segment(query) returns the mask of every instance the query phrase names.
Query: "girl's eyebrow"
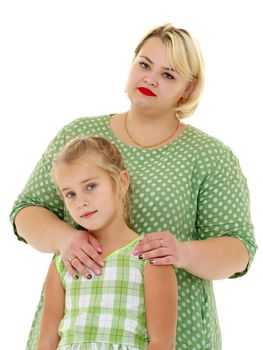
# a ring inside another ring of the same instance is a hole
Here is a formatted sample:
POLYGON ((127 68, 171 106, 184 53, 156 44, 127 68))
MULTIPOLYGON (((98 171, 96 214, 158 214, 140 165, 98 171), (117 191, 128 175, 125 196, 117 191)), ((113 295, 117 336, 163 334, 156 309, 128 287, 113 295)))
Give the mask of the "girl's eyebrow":
POLYGON ((91 181, 95 180, 99 178, 98 176, 93 176, 95 177, 92 177, 85 179, 81 181, 81 184, 91 181))
MULTIPOLYGON (((149 62, 149 63, 154 64, 147 56, 140 55, 142 56, 138 56, 142 58, 143 58, 149 62)), ((165 70, 176 72, 173 68, 165 67, 161 67, 165 70)))
MULTIPOLYGON (((83 184, 90 181, 93 181, 99 178, 100 177, 90 177, 92 178, 88 178, 81 181, 80 183, 83 184)), ((62 192, 67 191, 71 189, 70 187, 64 187, 66 188, 62 188, 61 191, 62 192)))

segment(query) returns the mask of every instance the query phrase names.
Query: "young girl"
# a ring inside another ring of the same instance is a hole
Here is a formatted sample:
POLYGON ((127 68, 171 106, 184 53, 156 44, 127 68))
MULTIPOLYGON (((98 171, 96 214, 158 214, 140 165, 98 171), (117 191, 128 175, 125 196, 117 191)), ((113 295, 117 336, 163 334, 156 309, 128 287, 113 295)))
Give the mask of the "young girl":
POLYGON ((83 350, 93 349, 105 350, 136 349, 161 350, 175 349, 175 340, 177 305, 177 282, 173 266, 155 266, 133 255, 132 251, 141 237, 129 228, 130 207, 129 188, 129 176, 124 167, 122 156, 116 147, 105 139, 100 137, 83 137, 72 140, 54 161, 52 172, 54 181, 64 200, 67 210, 76 223, 97 238, 102 248, 101 255, 105 265, 98 276, 87 268, 84 276, 76 273, 81 261, 73 255, 69 262, 76 274, 74 279, 66 269, 60 255, 56 255, 50 266, 46 280, 44 294, 44 305, 37 350, 45 350, 83 350))

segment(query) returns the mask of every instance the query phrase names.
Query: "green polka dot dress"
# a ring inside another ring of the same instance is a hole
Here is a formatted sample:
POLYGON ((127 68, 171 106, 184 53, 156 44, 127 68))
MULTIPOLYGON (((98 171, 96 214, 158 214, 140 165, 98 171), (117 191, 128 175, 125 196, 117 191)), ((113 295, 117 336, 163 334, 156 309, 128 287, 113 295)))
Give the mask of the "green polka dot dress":
MULTIPOLYGON (((15 202, 11 216, 12 223, 17 212, 22 208, 29 205, 37 205, 42 206, 54 212, 62 219, 72 223, 66 210, 51 181, 50 172, 52 159, 70 139, 82 135, 93 135, 105 137, 118 146, 124 157, 127 169, 130 173, 132 184, 132 198, 133 206, 131 227, 140 234, 170 230, 180 241, 209 239, 214 237, 229 236, 238 238, 246 245, 250 256, 250 265, 256 251, 256 247, 250 215, 249 204, 249 195, 246 182, 241 170, 237 159, 229 148, 216 139, 189 125, 176 140, 158 149, 152 150, 137 148, 122 143, 112 132, 110 125, 110 116, 99 117, 77 119, 63 128, 53 140, 35 168, 22 193, 15 202)), ((178 287, 178 303, 177 350, 221 350, 221 338, 213 290, 212 282, 198 278, 181 269, 177 269, 178 287)), ((36 312, 26 349, 34 350, 37 339, 43 301, 42 296, 36 312)), ((249 269, 248 265, 246 270, 233 276, 237 277, 242 275, 249 269)))

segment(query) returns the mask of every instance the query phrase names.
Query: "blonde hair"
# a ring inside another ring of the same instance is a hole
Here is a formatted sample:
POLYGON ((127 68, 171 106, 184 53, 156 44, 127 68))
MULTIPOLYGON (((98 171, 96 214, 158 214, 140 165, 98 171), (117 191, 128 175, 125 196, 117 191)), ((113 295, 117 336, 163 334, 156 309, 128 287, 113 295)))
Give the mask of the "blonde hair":
POLYGON ((120 152, 116 146, 104 138, 100 137, 78 137, 69 142, 58 156, 53 160, 52 173, 53 180, 56 185, 55 170, 60 164, 70 164, 78 160, 90 161, 105 171, 110 177, 114 185, 114 189, 118 191, 121 202, 121 212, 127 224, 130 224, 131 203, 130 194, 130 185, 126 192, 121 191, 122 180, 121 179, 121 172, 125 170, 124 161, 120 152))
POLYGON ((139 53, 142 47, 148 39, 155 37, 160 38, 167 50, 169 60, 172 68, 174 68, 183 78, 188 83, 194 83, 194 89, 189 94, 189 95, 181 99, 178 103, 175 110, 176 116, 180 119, 190 116, 198 106, 204 86, 204 72, 203 61, 199 46, 193 37, 185 30, 176 28, 169 23, 154 28, 142 38, 135 50, 135 59, 139 53))

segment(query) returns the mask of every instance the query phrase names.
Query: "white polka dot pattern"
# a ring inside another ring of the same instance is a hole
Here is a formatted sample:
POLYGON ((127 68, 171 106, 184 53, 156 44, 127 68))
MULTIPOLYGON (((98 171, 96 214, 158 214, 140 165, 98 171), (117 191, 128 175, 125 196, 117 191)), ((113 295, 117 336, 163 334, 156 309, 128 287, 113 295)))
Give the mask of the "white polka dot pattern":
MULTIPOLYGON (((142 149, 125 145, 111 132, 108 115, 103 117, 83 118, 74 121, 63 129, 51 143, 32 174, 23 192, 18 198, 13 209, 11 221, 22 207, 29 205, 41 205, 51 210, 61 218, 72 223, 50 179, 50 170, 52 159, 69 140, 80 135, 99 135, 107 138, 118 146, 124 157, 127 169, 130 174, 132 182, 132 198, 133 204, 131 227, 140 234, 168 230, 174 234, 180 241, 205 239, 222 236, 231 236, 242 240, 248 249, 251 263, 256 250, 249 210, 249 196, 245 179, 240 169, 238 161, 229 148, 216 139, 209 136, 192 126, 188 126, 185 130, 176 140, 165 146, 155 150, 142 149)), ((213 291, 212 282, 202 280, 181 269, 177 269, 179 289, 179 301, 177 339, 177 350, 206 350, 221 350, 221 339, 213 291)), ((40 302, 31 331, 28 344, 28 349, 32 349, 37 335, 42 302, 40 302)), ((236 277, 243 274, 248 270, 232 276, 236 277)))

